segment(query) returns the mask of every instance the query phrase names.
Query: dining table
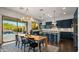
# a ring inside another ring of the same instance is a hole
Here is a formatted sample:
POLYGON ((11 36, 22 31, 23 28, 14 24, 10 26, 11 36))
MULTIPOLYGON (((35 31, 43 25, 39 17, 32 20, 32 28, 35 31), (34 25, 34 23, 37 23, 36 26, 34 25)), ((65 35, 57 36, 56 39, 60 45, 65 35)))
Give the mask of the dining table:
POLYGON ((45 45, 45 49, 43 50, 47 51, 48 40, 46 36, 42 36, 34 35, 26 35, 25 37, 30 39, 33 38, 33 40, 37 41, 38 45, 38 53, 40 50, 39 45, 40 47, 40 41, 43 41, 44 39, 45 45))
POLYGON ((31 40, 32 37, 33 39, 33 40, 37 41, 38 47, 38 53, 40 50, 40 46, 39 48, 40 44, 40 41, 44 40, 44 51, 47 51, 48 42, 48 38, 45 36, 33 35, 28 35, 30 34, 26 35, 20 35, 23 36, 26 38, 29 38, 31 40))

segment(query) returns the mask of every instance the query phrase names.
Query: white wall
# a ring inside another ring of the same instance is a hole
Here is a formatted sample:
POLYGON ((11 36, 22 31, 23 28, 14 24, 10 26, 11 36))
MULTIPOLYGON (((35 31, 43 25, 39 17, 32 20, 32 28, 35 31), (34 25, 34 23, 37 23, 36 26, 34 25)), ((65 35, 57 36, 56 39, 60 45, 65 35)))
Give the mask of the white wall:
POLYGON ((0 45, 2 42, 2 31, 1 33, 2 29, 2 19, 0 14, 0 45))
POLYGON ((78 52, 79 50, 79 7, 78 9, 78 52))

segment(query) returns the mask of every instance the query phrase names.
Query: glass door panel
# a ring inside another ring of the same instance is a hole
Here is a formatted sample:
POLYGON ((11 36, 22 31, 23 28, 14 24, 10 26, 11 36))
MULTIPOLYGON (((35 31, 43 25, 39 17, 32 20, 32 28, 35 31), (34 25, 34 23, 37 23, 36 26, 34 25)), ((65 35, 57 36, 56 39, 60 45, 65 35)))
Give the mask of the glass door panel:
POLYGON ((27 34, 28 30, 27 27, 28 29, 27 22, 18 22, 18 34, 27 34))
MULTIPOLYGON (((14 18, 11 18, 3 17, 3 42, 7 42, 15 40, 15 35, 16 35, 18 30, 17 29, 17 23, 14 18)), ((16 18, 16 20, 17 20, 17 19, 16 18)))

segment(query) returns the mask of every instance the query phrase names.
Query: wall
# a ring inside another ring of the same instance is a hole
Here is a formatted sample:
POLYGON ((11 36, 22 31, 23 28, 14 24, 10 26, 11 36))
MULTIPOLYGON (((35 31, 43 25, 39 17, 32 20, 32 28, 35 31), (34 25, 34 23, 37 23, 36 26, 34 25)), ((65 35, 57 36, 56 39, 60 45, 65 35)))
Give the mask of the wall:
POLYGON ((2 42, 2 19, 0 14, 0 45, 2 42))
POLYGON ((74 25, 74 32, 73 36, 74 40, 74 47, 78 48, 78 10, 77 8, 74 14, 73 27, 74 25))
MULTIPOLYGON (((79 26, 78 28, 78 52, 79 50, 79 26)), ((78 26, 79 24, 79 7, 78 9, 78 26)))

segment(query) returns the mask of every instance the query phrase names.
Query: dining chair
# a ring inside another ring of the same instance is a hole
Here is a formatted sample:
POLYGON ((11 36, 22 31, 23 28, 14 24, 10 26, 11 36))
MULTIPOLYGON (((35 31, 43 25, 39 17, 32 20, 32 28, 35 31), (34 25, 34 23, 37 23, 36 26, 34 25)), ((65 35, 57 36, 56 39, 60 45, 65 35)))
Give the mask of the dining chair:
POLYGON ((33 52, 35 52, 35 48, 39 46, 38 45, 33 39, 34 38, 30 38, 28 42, 29 42, 30 45, 29 46, 28 53, 32 48, 33 52))
MULTIPOLYGON (((46 47, 45 46, 45 40, 41 40, 40 43, 40 49, 46 47)), ((41 51, 42 50, 40 50, 40 51, 41 51)))
MULTIPOLYGON (((43 49, 45 47, 44 43, 45 45, 45 40, 41 40, 40 43, 40 50, 43 46, 43 49)), ((42 32, 41 31, 40 36, 46 36, 46 33, 42 32)))
POLYGON ((0 51, 1 53, 2 45, 2 44, 0 44, 0 51))
POLYGON ((21 42, 21 38, 17 35, 15 35, 16 37, 16 47, 17 45, 19 49, 19 47, 21 42))
POLYGON ((28 43, 29 45, 28 39, 27 39, 23 37, 21 37, 21 51, 24 46, 24 51, 25 53, 26 44, 28 47, 28 43))

